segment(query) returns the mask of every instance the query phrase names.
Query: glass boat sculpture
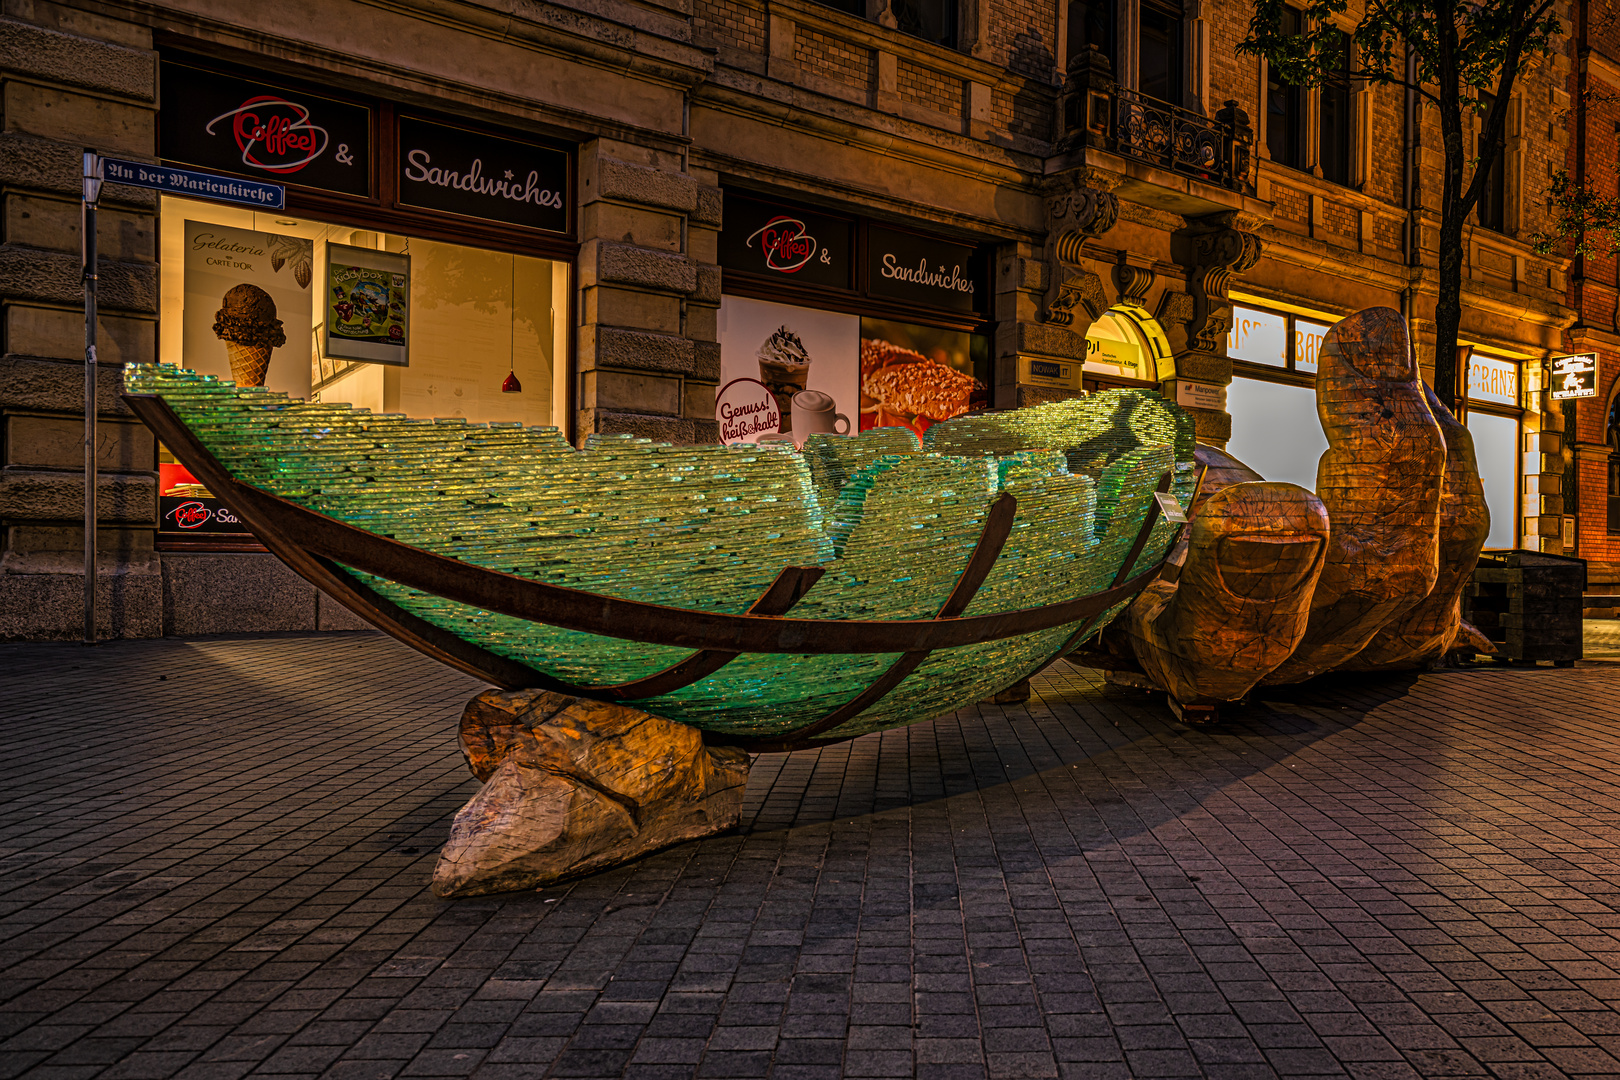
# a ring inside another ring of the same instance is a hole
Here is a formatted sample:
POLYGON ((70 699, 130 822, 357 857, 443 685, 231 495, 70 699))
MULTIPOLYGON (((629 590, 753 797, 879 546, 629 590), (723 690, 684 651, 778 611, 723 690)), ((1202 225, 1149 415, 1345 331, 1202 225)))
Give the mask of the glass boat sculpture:
POLYGON ((1107 622, 1158 573, 1178 529, 1162 518, 1155 492, 1170 491, 1187 505, 1195 486, 1192 417, 1152 392, 1124 389, 1010 412, 975 414, 932 426, 921 441, 905 428, 811 437, 801 452, 790 444, 674 446, 622 435, 594 435, 577 450, 554 428, 412 419, 243 387, 164 364, 127 367, 126 400, 183 463, 293 569, 400 641, 504 689, 538 688, 623 703, 702 730, 706 741, 764 751, 814 746, 933 717, 993 695, 1041 668, 1107 622))

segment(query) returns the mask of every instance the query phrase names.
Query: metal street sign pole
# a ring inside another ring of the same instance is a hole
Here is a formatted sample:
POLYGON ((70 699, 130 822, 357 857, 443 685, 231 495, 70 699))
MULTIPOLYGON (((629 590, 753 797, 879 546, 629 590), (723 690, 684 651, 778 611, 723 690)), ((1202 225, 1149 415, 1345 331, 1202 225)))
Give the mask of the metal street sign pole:
POLYGON ((97 205, 103 181, 267 210, 279 210, 285 207, 284 186, 177 168, 102 156, 87 148, 83 155, 83 185, 81 205, 81 243, 85 308, 84 533, 85 584, 83 640, 87 644, 96 644, 97 526, 96 462, 97 378, 97 228, 97 205))
POLYGON ((97 458, 97 205, 102 181, 100 159, 93 150, 85 150, 83 157, 83 184, 81 208, 81 244, 84 288, 85 329, 84 482, 84 643, 94 645, 97 640, 97 525, 98 521, 96 472, 97 458))

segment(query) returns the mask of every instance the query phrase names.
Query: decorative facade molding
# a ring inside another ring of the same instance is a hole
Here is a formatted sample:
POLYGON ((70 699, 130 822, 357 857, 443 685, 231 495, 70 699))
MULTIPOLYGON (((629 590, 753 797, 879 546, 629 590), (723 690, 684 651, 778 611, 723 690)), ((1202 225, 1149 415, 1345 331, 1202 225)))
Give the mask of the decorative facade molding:
POLYGON ((1049 193, 1046 202, 1049 272, 1045 321, 1060 326, 1072 326, 1075 322, 1076 306, 1082 308, 1088 317, 1086 323, 1093 321, 1108 307, 1101 278, 1083 267, 1080 261, 1086 241, 1100 237, 1114 226, 1119 218, 1119 199, 1115 194, 1090 187, 1071 179, 1069 183, 1049 193))
POLYGON ((1228 295, 1232 280, 1253 267, 1259 260, 1262 250, 1261 241, 1252 233, 1233 227, 1231 214, 1214 215, 1213 228, 1191 235, 1193 266, 1190 276, 1194 312, 1188 326, 1191 346, 1196 352, 1217 353, 1223 351, 1223 340, 1230 330, 1232 310, 1228 295))

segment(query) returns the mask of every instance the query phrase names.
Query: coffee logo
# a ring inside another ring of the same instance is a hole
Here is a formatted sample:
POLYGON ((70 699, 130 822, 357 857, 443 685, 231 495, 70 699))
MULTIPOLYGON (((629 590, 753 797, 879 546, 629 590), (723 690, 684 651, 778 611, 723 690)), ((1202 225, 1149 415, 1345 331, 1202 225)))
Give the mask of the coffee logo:
MULTIPOLYGON (((240 152, 242 163, 248 167, 276 174, 296 173, 321 156, 330 145, 330 136, 325 128, 310 122, 311 111, 301 104, 273 95, 257 95, 234 109, 214 117, 204 128, 209 135, 216 134, 216 126, 226 120, 240 152)), ((344 164, 353 163, 348 145, 339 144, 335 160, 344 164)))
POLYGON ((180 504, 168 512, 165 516, 173 520, 175 527, 187 530, 199 529, 213 521, 221 525, 239 526, 243 523, 226 508, 211 509, 201 501, 188 501, 180 504))
POLYGON ((784 273, 795 273, 810 263, 820 250, 820 264, 831 264, 830 252, 820 248, 802 220, 786 215, 777 215, 746 239, 745 246, 752 249, 755 239, 759 239, 767 268, 784 273))
POLYGON ((756 442, 761 435, 780 432, 781 413, 773 394, 762 382, 748 378, 739 378, 727 383, 716 395, 716 417, 721 441, 728 444, 738 442, 756 442))

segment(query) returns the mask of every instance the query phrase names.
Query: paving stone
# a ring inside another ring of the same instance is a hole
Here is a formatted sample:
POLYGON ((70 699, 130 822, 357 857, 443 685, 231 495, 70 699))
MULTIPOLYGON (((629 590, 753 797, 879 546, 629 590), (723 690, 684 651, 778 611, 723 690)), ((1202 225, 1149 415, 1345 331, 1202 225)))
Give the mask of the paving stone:
POLYGON ((1277 689, 1212 728, 1181 727, 1153 700, 1062 664, 1035 678, 1029 703, 980 707, 822 750, 756 760, 740 830, 543 892, 441 903, 424 888, 450 818, 475 789, 455 745, 455 717, 480 686, 372 633, 0 647, 0 726, 7 748, 0 802, 0 1074, 51 1080, 237 1080, 249 1073, 359 1080, 414 1076, 764 1077, 1206 1077, 1620 1076, 1620 862, 1620 663, 1592 661, 1568 670, 1475 669, 1277 689))

